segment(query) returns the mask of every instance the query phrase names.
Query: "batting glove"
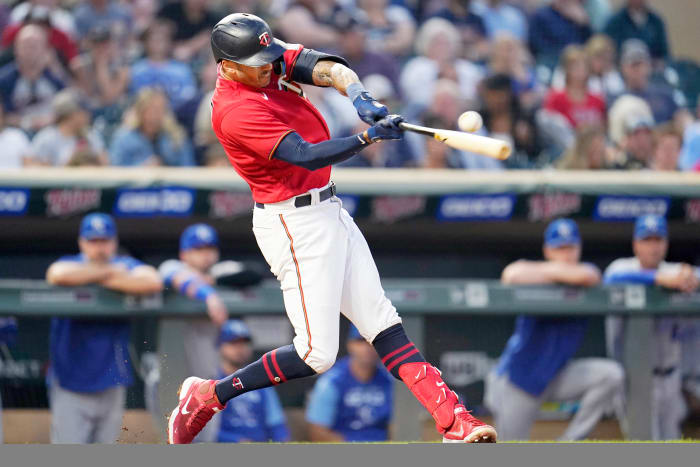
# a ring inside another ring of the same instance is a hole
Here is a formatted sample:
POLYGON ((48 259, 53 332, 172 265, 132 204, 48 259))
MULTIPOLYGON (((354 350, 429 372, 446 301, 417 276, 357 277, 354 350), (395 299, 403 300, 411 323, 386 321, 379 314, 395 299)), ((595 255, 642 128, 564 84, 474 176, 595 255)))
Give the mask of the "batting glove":
POLYGON ((365 131, 366 139, 372 142, 377 142, 385 140, 397 140, 402 138, 403 132, 399 126, 399 124, 405 119, 398 115, 389 115, 374 124, 374 125, 365 131))
POLYGON ((374 99, 369 93, 365 91, 360 94, 353 100, 353 104, 357 111, 359 117, 366 123, 372 125, 388 115, 388 108, 374 99))

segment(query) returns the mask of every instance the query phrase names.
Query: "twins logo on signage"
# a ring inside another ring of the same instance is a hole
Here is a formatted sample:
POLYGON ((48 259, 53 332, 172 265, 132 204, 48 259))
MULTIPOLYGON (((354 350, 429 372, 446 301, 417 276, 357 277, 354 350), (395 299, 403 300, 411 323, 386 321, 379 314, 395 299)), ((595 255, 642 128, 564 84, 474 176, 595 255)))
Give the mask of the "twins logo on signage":
POLYGON ((142 217, 161 216, 178 217, 190 215, 194 205, 195 191, 189 188, 169 187, 162 188, 132 189, 123 189, 118 192, 113 209, 115 216, 122 217, 142 217))
POLYGON ((29 202, 30 193, 30 189, 14 188, 0 188, 0 216, 17 216, 24 215, 27 210, 29 202))
POLYGON ((392 223, 399 220, 417 216, 424 213, 426 204, 426 196, 412 196, 378 196, 372 200, 372 220, 383 223, 392 223))
POLYGON ((61 217, 85 213, 95 208, 99 208, 101 201, 101 190, 95 189, 56 189, 47 191, 44 197, 46 204, 46 214, 51 217, 61 217))
POLYGON ((497 194, 495 195, 451 195, 443 196, 440 200, 437 215, 438 220, 443 221, 499 220, 506 220, 510 219, 512 215, 516 197, 512 194, 497 194))
POLYGON ((685 216, 686 222, 692 223, 696 223, 700 222, 700 199, 691 199, 686 201, 685 206, 685 216))
POLYGON ((604 221, 631 221, 642 215, 651 214, 665 216, 668 212, 670 203, 670 199, 666 197, 632 196, 600 196, 597 200, 593 216, 595 220, 604 221))
POLYGON ((209 217, 216 218, 230 219, 250 214, 254 204, 252 197, 250 193, 223 191, 216 191, 209 194, 209 217))
POLYGON ((573 193, 543 193, 541 194, 534 194, 530 196, 528 200, 529 208, 528 219, 531 221, 538 221, 551 219, 562 216, 566 216, 578 213, 581 208, 581 195, 573 193))

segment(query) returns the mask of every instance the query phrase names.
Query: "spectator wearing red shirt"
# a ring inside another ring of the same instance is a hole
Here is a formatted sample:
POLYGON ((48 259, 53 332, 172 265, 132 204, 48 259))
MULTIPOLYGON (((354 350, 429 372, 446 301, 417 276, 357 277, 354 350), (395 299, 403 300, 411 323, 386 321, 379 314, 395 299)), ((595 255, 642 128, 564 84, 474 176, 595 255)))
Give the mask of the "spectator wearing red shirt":
POLYGON ((75 42, 67 33, 53 25, 50 20, 50 11, 45 7, 38 6, 29 10, 27 14, 21 22, 9 25, 2 32, 1 44, 3 48, 11 47, 20 30, 25 26, 30 24, 34 24, 39 26, 46 31, 48 38, 49 44, 56 54, 64 68, 67 68, 68 63, 78 55, 78 48, 75 42))
POLYGON ((578 46, 568 46, 561 57, 564 64, 566 84, 564 90, 551 90, 545 101, 544 107, 549 111, 563 115, 574 129, 592 125, 605 125, 605 102, 602 98, 589 92, 588 85, 589 71, 585 54, 582 48, 578 46))

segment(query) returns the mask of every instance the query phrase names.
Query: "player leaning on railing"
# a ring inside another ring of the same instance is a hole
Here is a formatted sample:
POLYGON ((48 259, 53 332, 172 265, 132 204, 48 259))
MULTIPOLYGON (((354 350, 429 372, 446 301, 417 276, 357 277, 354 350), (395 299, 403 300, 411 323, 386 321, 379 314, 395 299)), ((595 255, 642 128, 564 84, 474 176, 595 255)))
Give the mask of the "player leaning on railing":
POLYGON ((213 101, 212 125, 234 168, 250 185, 254 199, 253 228, 256 240, 271 269, 281 283, 286 310, 296 334, 292 344, 266 353, 261 359, 219 381, 188 377, 179 392, 179 403, 169 418, 168 439, 171 444, 190 443, 216 412, 223 409, 227 401, 245 392, 324 372, 334 365, 339 346, 339 317, 341 312, 353 322, 366 340, 371 343, 392 375, 403 381, 434 418, 445 442, 496 442, 496 430, 472 417, 453 391, 448 388, 437 369, 427 362, 406 335, 395 308, 384 294, 376 266, 363 235, 335 195, 335 187, 330 180, 331 164, 347 159, 371 143, 402 137, 399 116, 388 116, 388 109, 372 98, 343 59, 273 39, 269 26, 255 15, 235 14, 223 18, 215 27, 210 41, 220 69, 213 101), (330 86, 350 97, 361 118, 372 126, 362 133, 345 138, 330 139, 328 127, 318 110, 305 98, 297 83, 330 86))

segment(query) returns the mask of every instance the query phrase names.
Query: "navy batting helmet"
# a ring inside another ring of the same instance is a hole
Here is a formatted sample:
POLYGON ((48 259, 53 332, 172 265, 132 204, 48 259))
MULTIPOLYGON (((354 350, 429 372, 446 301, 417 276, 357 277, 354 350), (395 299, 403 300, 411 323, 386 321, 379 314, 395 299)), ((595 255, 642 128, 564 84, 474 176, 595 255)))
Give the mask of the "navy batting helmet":
POLYGON ((215 61, 227 60, 249 66, 261 66, 273 62, 285 52, 284 43, 274 38, 268 24, 262 19, 255 15, 244 13, 235 13, 225 17, 217 23, 213 29, 211 37, 211 44, 215 61))

